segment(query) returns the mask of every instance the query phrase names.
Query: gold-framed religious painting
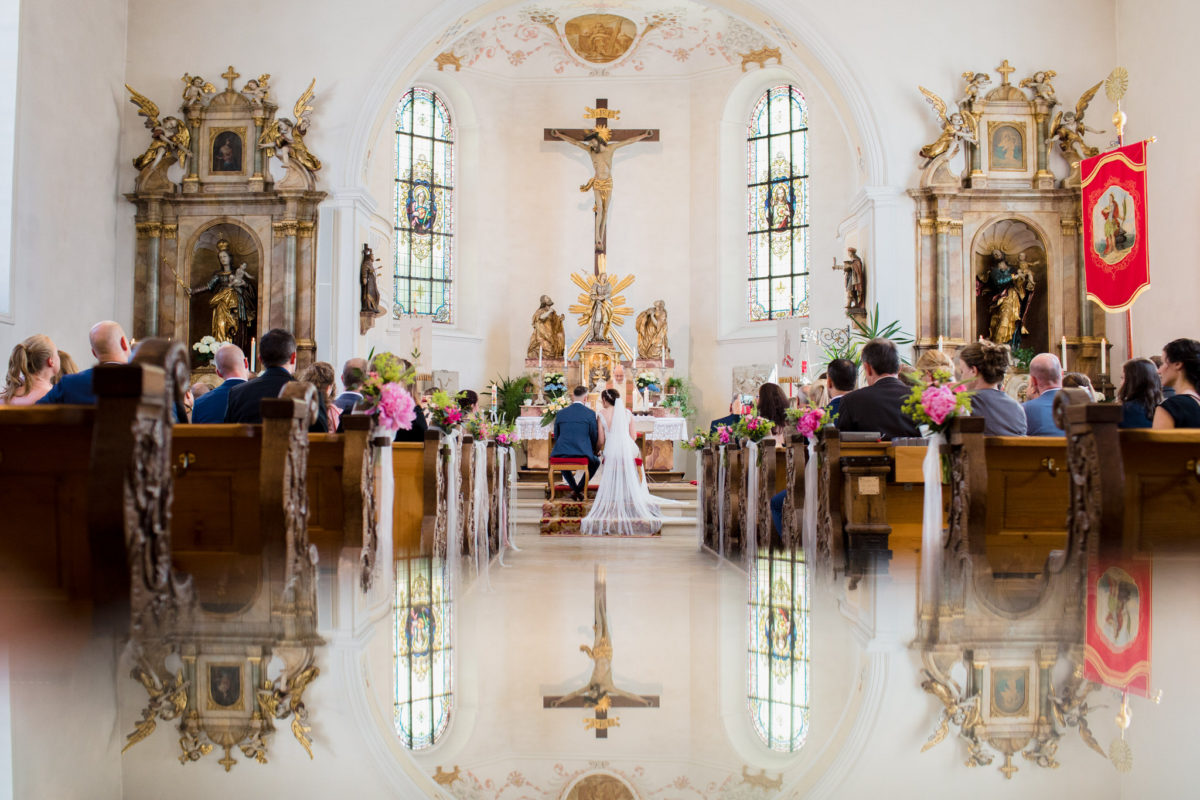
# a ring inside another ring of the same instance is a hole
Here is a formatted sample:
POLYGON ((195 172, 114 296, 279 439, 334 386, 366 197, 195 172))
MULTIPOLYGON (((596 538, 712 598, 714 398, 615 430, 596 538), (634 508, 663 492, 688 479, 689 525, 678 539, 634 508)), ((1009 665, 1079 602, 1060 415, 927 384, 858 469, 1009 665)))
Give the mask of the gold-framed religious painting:
POLYGON ((1029 700, 1030 666, 1015 667, 1009 666, 1004 667, 992 666, 991 671, 990 714, 992 718, 1010 718, 1021 719, 1029 716, 1029 700))
POLYGON ((246 150, 245 145, 247 128, 243 127, 215 127, 209 130, 210 146, 209 175, 246 175, 246 150))
POLYGON ((207 666, 207 698, 206 709, 218 711, 245 711, 244 695, 243 663, 215 663, 209 662, 207 666))
POLYGON ((1026 171, 1028 162, 1025 131, 1025 127, 1022 123, 1013 121, 989 121, 988 128, 989 167, 992 170, 1022 172, 1026 171))
POLYGON ((563 29, 564 38, 571 48, 584 60, 594 63, 608 63, 625 56, 637 39, 637 25, 630 19, 615 14, 586 14, 574 18, 566 22, 563 29))

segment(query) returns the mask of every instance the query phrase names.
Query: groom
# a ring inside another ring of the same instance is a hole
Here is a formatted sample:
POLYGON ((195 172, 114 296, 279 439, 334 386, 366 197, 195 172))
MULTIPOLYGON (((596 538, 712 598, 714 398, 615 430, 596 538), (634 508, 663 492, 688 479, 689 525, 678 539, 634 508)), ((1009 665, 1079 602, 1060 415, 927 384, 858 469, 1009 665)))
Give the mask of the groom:
MULTIPOLYGON (((595 452, 598 440, 598 425, 596 413, 584 404, 588 392, 585 386, 577 386, 573 391, 573 402, 556 414, 554 424, 554 445, 551 458, 587 458, 589 466, 590 475, 594 476, 598 469, 600 462, 595 452)), ((581 500, 583 488, 578 485, 574 472, 567 471, 564 475, 575 500, 581 500)))

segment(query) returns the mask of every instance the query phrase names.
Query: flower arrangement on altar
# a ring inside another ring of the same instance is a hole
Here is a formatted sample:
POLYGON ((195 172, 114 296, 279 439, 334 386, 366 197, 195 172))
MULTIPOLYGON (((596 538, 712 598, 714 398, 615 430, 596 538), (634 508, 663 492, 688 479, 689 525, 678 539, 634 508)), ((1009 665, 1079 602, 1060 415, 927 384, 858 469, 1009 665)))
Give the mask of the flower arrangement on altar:
POLYGON ((363 396, 358 407, 368 415, 375 416, 379 425, 388 430, 411 429, 416 416, 416 404, 407 387, 416 375, 411 367, 406 370, 400 359, 390 352, 372 355, 369 361, 370 367, 360 390, 363 396))
POLYGON ((565 394, 556 398, 546 406, 541 419, 542 426, 553 425, 554 419, 558 412, 567 407, 571 402, 565 394))
POLYGON ((544 374, 542 387, 544 396, 549 399, 555 399, 564 395, 566 391, 566 384, 564 374, 560 371, 552 371, 544 374))
POLYGON ((639 391, 646 390, 655 391, 659 391, 658 377, 654 372, 648 371, 643 371, 638 373, 635 380, 636 386, 639 391))
POLYGON ((954 384, 950 372, 943 370, 939 370, 934 373, 933 380, 929 382, 917 381, 902 407, 903 411, 918 425, 927 425, 933 432, 940 433, 945 432, 954 416, 971 414, 970 398, 973 392, 964 391, 964 386, 954 384))
POLYGON ((757 415, 757 408, 752 408, 750 413, 744 415, 733 425, 733 433, 738 438, 757 443, 768 437, 774 428, 774 422, 757 415))
POLYGON ((697 451, 705 448, 711 442, 715 439, 715 435, 711 435, 703 432, 698 432, 689 439, 681 443, 682 448, 691 451, 697 451))
POLYGON ((788 423, 795 425, 797 431, 807 439, 812 439, 816 431, 827 425, 834 424, 834 416, 829 413, 827 409, 811 401, 807 405, 787 409, 786 414, 788 423))
POLYGON ((443 390, 439 389, 434 391, 429 401, 428 408, 432 425, 440 429, 447 434, 452 433, 463 424, 465 417, 456 397, 450 395, 443 390))
POLYGON ((206 335, 197 342, 192 345, 192 349, 197 353, 197 360, 200 365, 211 363, 215 357, 216 352, 223 346, 230 343, 219 341, 210 335, 206 335))

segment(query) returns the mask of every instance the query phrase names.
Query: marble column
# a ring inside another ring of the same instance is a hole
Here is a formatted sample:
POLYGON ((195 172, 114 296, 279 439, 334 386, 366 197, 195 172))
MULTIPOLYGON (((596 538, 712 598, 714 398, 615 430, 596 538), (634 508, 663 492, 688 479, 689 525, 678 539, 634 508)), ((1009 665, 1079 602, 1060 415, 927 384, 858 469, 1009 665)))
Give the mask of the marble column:
POLYGON ((937 258, 936 279, 935 283, 937 299, 936 334, 950 339, 950 305, 949 246, 949 232, 951 220, 939 217, 936 221, 936 244, 937 258))

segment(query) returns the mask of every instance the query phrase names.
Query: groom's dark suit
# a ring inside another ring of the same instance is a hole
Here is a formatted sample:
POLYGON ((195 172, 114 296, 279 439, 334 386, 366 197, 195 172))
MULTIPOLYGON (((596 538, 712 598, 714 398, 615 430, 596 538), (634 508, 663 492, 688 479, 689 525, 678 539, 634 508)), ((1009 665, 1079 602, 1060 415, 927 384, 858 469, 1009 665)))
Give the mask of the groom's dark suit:
MULTIPOLYGON (((587 458, 591 476, 597 473, 600 463, 596 453, 596 447, 598 440, 598 423, 596 413, 581 402, 574 402, 556 414, 554 424, 554 446, 551 454, 551 458, 587 458)), ((582 491, 572 472, 565 472, 565 478, 572 492, 582 491)))

